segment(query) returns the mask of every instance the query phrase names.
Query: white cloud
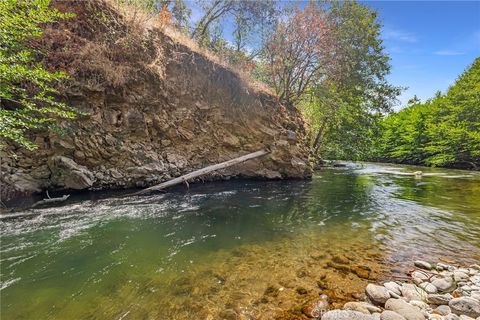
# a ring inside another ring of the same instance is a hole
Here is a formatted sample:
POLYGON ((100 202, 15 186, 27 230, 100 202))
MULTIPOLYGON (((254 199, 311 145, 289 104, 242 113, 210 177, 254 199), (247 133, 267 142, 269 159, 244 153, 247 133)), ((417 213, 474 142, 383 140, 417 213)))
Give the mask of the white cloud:
POLYGON ((434 52, 435 55, 446 56, 453 56, 464 55, 465 53, 465 52, 450 50, 441 50, 434 52))
POLYGON ((411 43, 414 43, 418 41, 416 36, 414 34, 404 31, 396 29, 385 27, 383 31, 383 35, 385 39, 389 39, 394 40, 411 43))

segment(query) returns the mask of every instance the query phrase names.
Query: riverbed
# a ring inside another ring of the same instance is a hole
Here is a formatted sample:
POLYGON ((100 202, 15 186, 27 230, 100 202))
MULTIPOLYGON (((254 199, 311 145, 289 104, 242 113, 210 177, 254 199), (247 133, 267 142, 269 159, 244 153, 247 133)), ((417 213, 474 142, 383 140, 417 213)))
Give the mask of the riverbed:
POLYGON ((246 181, 240 180, 191 185, 188 190, 182 185, 166 193, 142 197, 93 199, 73 195, 63 206, 33 210, 40 215, 30 218, 1 221, 1 319, 303 319, 300 309, 304 303, 324 293, 329 296, 333 307, 341 306, 342 302, 362 299, 365 286, 368 282, 402 278, 414 259, 449 261, 466 264, 480 261, 480 173, 393 165, 364 163, 319 171, 309 181, 246 181), (423 175, 406 175, 421 170, 423 175))

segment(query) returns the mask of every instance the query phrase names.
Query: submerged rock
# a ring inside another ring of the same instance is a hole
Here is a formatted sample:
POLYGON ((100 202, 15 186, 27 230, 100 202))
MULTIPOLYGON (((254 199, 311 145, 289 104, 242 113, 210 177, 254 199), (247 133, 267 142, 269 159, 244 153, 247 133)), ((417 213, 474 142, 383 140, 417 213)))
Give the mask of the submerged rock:
POLYGON ((302 306, 302 313, 306 315, 307 317, 312 318, 317 318, 319 317, 328 310, 329 303, 328 300, 328 296, 324 295, 321 295, 319 299, 313 300, 308 302, 302 306))
POLYGON ((357 311, 366 314, 370 315, 371 313, 369 309, 366 305, 368 303, 362 302, 347 302, 343 307, 344 310, 348 310, 357 311))
POLYGON ((432 265, 429 263, 422 260, 416 260, 414 263, 414 265, 418 267, 426 270, 430 270, 432 269, 432 265))
POLYGON ((390 291, 398 295, 401 295, 401 286, 395 282, 391 281, 384 284, 385 287, 390 291))

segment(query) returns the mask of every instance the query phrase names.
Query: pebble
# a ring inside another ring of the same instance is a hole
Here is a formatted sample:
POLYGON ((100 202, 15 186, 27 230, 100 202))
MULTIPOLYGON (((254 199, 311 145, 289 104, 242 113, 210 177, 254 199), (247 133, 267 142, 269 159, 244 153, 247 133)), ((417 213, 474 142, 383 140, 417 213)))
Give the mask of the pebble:
POLYGON ((440 305, 442 306, 439 306, 432 311, 434 313, 445 316, 451 313, 451 310, 449 306, 445 305, 440 305))
POLYGON ((440 271, 444 270, 448 270, 451 266, 447 264, 443 263, 439 262, 441 263, 437 263, 437 270, 441 270, 440 271))
POLYGON ((430 270, 432 269, 432 265, 429 263, 422 260, 416 260, 414 263, 414 265, 418 267, 423 269, 430 270))
MULTIPOLYGON (((433 269, 431 264, 422 260, 418 260, 413 263, 419 268, 432 271, 428 272, 417 270, 411 273, 410 281, 403 282, 395 281, 386 282, 382 285, 368 284, 365 289, 368 302, 349 302, 344 305, 342 310, 333 310, 323 314, 322 320, 427 320, 480 320, 480 266, 474 264, 468 268, 457 268, 451 265, 439 263, 433 269)), ((302 309, 303 313, 312 318, 318 318, 318 314, 309 314, 302 309)))
POLYGON ((419 279, 423 281, 427 281, 429 279, 429 275, 426 273, 422 271, 414 271, 411 276, 414 278, 415 278, 419 279))

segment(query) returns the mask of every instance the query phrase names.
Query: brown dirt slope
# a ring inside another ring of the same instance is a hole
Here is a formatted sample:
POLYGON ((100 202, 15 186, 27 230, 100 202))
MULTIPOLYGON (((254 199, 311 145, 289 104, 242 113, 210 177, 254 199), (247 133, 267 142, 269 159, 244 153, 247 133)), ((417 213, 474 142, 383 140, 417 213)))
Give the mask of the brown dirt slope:
POLYGON ((49 68, 66 70, 73 78, 61 88, 67 103, 89 114, 71 123, 65 123, 66 131, 63 135, 41 132, 31 133, 39 148, 31 153, 11 143, 2 153, 2 199, 49 189, 106 189, 148 186, 208 165, 230 159, 264 148, 272 150, 269 155, 213 174, 209 180, 235 176, 267 178, 302 178, 310 175, 305 146, 305 129, 300 113, 278 104, 275 96, 241 75, 181 41, 154 27, 147 27, 147 23, 134 13, 129 17, 107 2, 90 0, 86 1, 56 1, 54 5, 62 10, 75 13, 74 18, 47 27, 44 36, 30 44, 45 53, 41 60, 49 68))

